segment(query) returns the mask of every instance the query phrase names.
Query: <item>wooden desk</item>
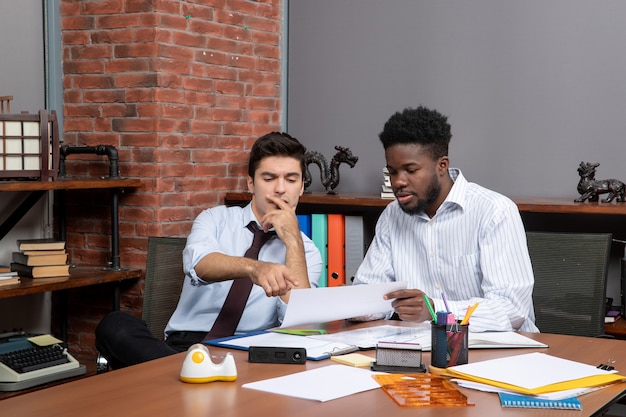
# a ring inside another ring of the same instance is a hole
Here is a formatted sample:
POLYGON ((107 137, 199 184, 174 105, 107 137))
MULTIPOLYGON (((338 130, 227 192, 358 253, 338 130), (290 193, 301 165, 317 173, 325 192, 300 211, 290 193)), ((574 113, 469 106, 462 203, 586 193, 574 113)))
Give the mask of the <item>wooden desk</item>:
MULTIPOLYGON (((210 416, 289 416, 308 417, 331 416, 464 416, 468 417, 504 415, 511 416, 548 415, 555 417, 562 417, 600 415, 609 405, 621 397, 626 390, 625 382, 580 397, 584 407, 582 412, 563 410, 501 409, 497 394, 461 389, 476 406, 459 408, 430 408, 420 409, 399 407, 380 388, 323 403, 241 388, 242 384, 334 364, 328 360, 317 362, 309 361, 304 365, 284 365, 251 363, 247 362, 247 352, 211 347, 211 354, 218 356, 230 351, 235 355, 239 378, 233 382, 216 382, 205 384, 185 384, 178 379, 185 353, 142 364, 10 398, 0 402, 3 415, 38 416, 113 416, 118 415, 142 417, 167 416, 203 417, 210 416)), ((626 370, 626 342, 617 340, 546 334, 526 334, 549 345, 549 349, 491 349, 470 351, 470 362, 535 351, 592 364, 599 364, 613 357, 617 369, 626 370)), ((430 363, 430 354, 424 353, 424 363, 430 363)), ((365 352, 374 359, 374 350, 365 352)))

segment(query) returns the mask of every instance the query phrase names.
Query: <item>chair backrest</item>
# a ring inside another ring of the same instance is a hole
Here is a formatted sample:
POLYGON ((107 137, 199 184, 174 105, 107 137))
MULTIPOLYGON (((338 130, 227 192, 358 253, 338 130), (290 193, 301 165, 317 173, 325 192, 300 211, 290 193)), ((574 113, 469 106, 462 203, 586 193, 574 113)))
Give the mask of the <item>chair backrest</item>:
POLYGON ((604 334, 604 325, 606 285, 612 235, 603 233, 573 233, 527 232, 528 247, 535 277, 533 300, 537 326, 541 332, 596 337, 604 334))
POLYGON ((182 253, 186 242, 186 238, 172 237, 149 237, 148 246, 142 318, 147 323, 148 327, 154 336, 161 339, 164 335, 164 330, 167 323, 177 305, 184 280, 182 253))

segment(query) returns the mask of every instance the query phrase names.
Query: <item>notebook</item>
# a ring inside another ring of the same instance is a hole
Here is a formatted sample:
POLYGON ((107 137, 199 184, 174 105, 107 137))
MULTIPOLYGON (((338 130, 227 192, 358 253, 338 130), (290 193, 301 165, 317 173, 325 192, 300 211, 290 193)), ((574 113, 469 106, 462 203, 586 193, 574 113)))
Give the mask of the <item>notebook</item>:
POLYGON ((277 347, 285 347, 302 348, 306 349, 308 360, 318 360, 327 359, 336 353, 349 350, 353 351, 357 348, 340 342, 331 342, 310 338, 306 336, 300 336, 289 334, 265 331, 259 331, 241 335, 236 335, 218 339, 208 340, 203 343, 208 345, 241 350, 248 350, 250 346, 277 347))
POLYGON ((534 396, 500 392, 498 394, 500 398, 501 406, 505 408, 529 408, 552 409, 582 410, 582 405, 576 396, 558 400, 539 398, 534 396))

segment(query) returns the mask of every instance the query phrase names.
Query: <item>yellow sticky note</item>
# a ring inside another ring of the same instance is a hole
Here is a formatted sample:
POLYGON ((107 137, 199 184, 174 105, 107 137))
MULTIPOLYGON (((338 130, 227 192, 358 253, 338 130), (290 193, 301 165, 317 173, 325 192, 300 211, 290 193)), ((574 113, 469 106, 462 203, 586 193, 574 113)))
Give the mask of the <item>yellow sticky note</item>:
POLYGON ((374 359, 366 355, 359 353, 353 353, 337 356, 331 356, 331 360, 342 364, 362 368, 369 368, 374 359))
POLYGON ((62 340, 58 339, 51 335, 47 334, 45 335, 41 335, 28 338, 28 341, 39 346, 47 346, 55 344, 62 343, 62 340))

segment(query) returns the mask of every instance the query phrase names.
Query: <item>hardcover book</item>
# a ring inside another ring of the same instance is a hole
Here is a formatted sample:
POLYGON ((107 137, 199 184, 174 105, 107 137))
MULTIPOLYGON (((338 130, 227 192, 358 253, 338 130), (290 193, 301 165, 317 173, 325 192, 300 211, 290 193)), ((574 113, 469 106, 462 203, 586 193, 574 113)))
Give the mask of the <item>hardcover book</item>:
POLYGON ((6 277, 0 278, 0 286, 10 285, 15 284, 19 284, 20 282, 20 277, 16 276, 12 276, 14 277, 6 277))
POLYGON ((44 255, 27 255, 23 253, 19 252, 13 252, 12 257, 12 262, 18 263, 29 266, 61 265, 66 264, 68 256, 66 253, 62 254, 44 255))
POLYGON ((13 262, 11 265, 11 269, 17 272, 19 276, 33 278, 48 277, 52 277, 69 276, 69 265, 58 265, 36 266, 30 266, 18 263, 13 262))
POLYGON ((18 248, 20 251, 31 250, 54 250, 65 249, 65 242, 61 241, 51 238, 43 238, 41 239, 23 239, 17 240, 18 248))

